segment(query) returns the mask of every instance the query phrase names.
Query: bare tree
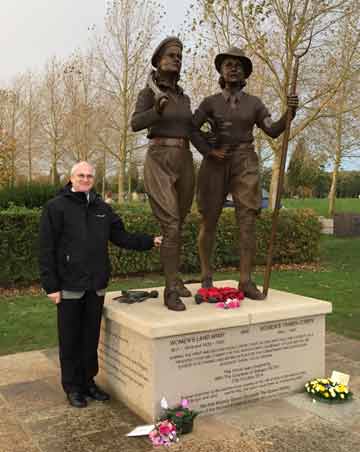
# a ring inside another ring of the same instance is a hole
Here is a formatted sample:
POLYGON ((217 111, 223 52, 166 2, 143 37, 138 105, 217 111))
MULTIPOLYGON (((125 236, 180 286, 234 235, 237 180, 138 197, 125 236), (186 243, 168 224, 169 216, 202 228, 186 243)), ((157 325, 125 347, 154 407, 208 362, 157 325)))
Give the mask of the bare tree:
POLYGON ((360 42, 359 19, 359 1, 355 8, 348 17, 343 27, 339 34, 341 36, 339 53, 340 57, 338 64, 340 70, 346 74, 340 89, 336 94, 333 102, 329 105, 330 121, 327 123, 333 127, 327 128, 330 137, 334 135, 334 146, 329 145, 330 157, 333 163, 332 179, 331 186, 329 193, 329 205, 328 212, 329 216, 334 216, 338 175, 343 159, 350 153, 358 148, 360 143, 359 136, 357 132, 358 124, 354 115, 360 108, 360 101, 359 96, 360 92, 359 71, 360 42), (334 129, 335 134, 331 133, 334 129))
POLYGON ((101 113, 103 109, 101 94, 101 90, 98 85, 99 79, 98 74, 97 61, 94 56, 94 52, 92 49, 85 55, 79 52, 71 57, 65 66, 64 73, 65 90, 67 107, 67 111, 65 121, 68 132, 66 142, 66 155, 71 161, 71 162, 98 158, 99 148, 99 142, 97 137, 102 127, 102 117, 101 113))
POLYGON ((16 77, 12 82, 8 88, 2 89, 0 91, 0 126, 4 153, 6 149, 6 160, 8 167, 6 171, 8 174, 8 182, 11 187, 15 184, 17 174, 18 146, 17 148, 18 128, 20 117, 20 101, 22 89, 22 82, 21 77, 16 77))
POLYGON ((10 186, 12 182, 11 166, 12 148, 15 144, 13 138, 9 136, 5 128, 0 128, 0 188, 10 186))
MULTIPOLYGON (((332 56, 332 47, 337 38, 334 34, 335 25, 346 18, 351 13, 349 8, 359 0, 335 0, 325 1, 297 0, 249 1, 224 0, 216 2, 209 0, 199 0, 197 27, 203 31, 201 38, 212 46, 237 45, 245 48, 254 61, 255 71, 250 80, 249 89, 261 87, 264 93, 263 99, 267 105, 271 105, 271 111, 279 115, 286 110, 286 99, 296 52, 303 49, 312 33, 311 52, 302 66, 299 76, 299 83, 302 102, 290 136, 291 141, 318 119, 321 113, 332 100, 335 94, 340 90, 346 74, 330 71, 332 56)), ((272 207, 274 203, 280 165, 281 138, 273 141, 264 135, 263 141, 273 154, 271 193, 272 207)))
POLYGON ((33 179, 34 163, 34 156, 39 157, 39 148, 40 118, 40 90, 37 78, 32 72, 28 71, 23 78, 23 88, 20 102, 21 114, 21 130, 19 131, 18 146, 21 147, 21 157, 24 162, 27 169, 27 179, 30 183, 33 179))
POLYGON ((124 198, 125 173, 128 157, 139 145, 139 137, 132 133, 130 127, 130 120, 135 104, 138 91, 145 83, 149 52, 152 47, 153 40, 156 35, 158 22, 161 18, 161 10, 159 5, 151 0, 116 0, 109 4, 106 19, 106 34, 98 43, 98 57, 105 70, 105 82, 102 86, 106 103, 107 116, 106 123, 109 132, 103 128, 99 136, 102 145, 110 155, 117 159, 118 165, 118 199, 120 203, 124 198))
POLYGON ((42 99, 41 126, 43 134, 44 145, 46 149, 46 153, 50 161, 50 170, 51 182, 54 184, 58 182, 59 176, 59 164, 61 161, 64 149, 64 143, 67 131, 65 126, 66 106, 66 99, 63 78, 64 66, 62 62, 55 57, 53 57, 46 66, 44 78, 42 85, 42 99))

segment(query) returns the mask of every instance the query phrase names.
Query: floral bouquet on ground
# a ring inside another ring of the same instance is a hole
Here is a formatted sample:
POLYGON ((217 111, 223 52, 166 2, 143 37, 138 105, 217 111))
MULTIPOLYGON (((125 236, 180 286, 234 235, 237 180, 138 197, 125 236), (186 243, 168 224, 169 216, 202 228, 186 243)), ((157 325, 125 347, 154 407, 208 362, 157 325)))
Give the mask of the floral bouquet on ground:
POLYGON ((212 287, 208 289, 200 288, 195 296, 195 301, 198 305, 204 302, 212 303, 216 303, 216 306, 222 308, 226 309, 230 309, 240 307, 240 303, 244 298, 244 293, 236 288, 228 287, 219 288, 215 287, 212 287))
POLYGON ((154 446, 168 446, 179 441, 176 431, 176 425, 167 419, 162 421, 161 421, 156 424, 154 429, 149 433, 149 438, 154 446))
POLYGON ((168 420, 172 422, 176 427, 176 429, 179 434, 183 434, 190 433, 193 428, 193 423, 195 418, 199 413, 191 409, 190 409, 188 400, 182 399, 180 404, 172 408, 168 406, 166 399, 162 399, 161 406, 165 412, 161 415, 160 420, 168 420))
POLYGON ((318 379, 311 380, 305 384, 305 389, 310 396, 315 400, 330 402, 343 402, 351 399, 352 395, 347 386, 343 384, 338 383, 334 381, 330 378, 316 378, 318 379))

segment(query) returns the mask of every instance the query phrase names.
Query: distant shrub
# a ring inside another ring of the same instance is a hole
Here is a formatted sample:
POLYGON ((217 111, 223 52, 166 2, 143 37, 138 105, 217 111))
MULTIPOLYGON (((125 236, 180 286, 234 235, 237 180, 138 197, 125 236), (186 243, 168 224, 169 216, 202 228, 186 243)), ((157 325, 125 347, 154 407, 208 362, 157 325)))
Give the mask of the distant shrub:
MULTIPOLYGON (((273 262, 278 263, 297 263, 314 262, 319 258, 320 252, 320 244, 321 226, 317 216, 312 209, 282 209, 280 212, 273 256, 273 262)), ((265 263, 268 249, 268 244, 270 237, 272 222, 272 216, 271 211, 266 209, 262 213, 257 224, 257 262, 261 264, 265 263)))
POLYGON ((30 183, 23 183, 14 187, 7 187, 0 190, 0 209, 5 209, 12 205, 22 206, 31 209, 40 207, 43 205, 56 194, 59 189, 59 187, 49 184, 35 182, 30 183))
MULTIPOLYGON (((26 284, 39 279, 37 258, 38 252, 38 229, 40 214, 40 209, 27 209, 14 206, 0 212, 0 286, 5 286, 17 284, 26 284)), ((318 259, 319 255, 320 233, 320 225, 313 211, 309 210, 291 210, 283 209, 280 213, 277 239, 274 249, 274 262, 283 263, 297 263, 312 262, 318 259)), ((214 255, 214 268, 238 265, 238 232, 234 212, 230 209, 224 209, 219 221, 216 244, 214 255)), ((129 274, 152 272, 161 270, 158 249, 143 253, 125 250, 110 245, 110 253, 113 272, 113 276, 129 274)), ((154 235, 159 233, 159 226, 147 203, 133 205, 114 206, 115 210, 120 214, 128 230, 134 232, 146 232, 154 235)), ((182 269, 186 272, 195 272, 199 270, 199 261, 197 247, 197 237, 200 219, 198 212, 190 212, 183 230, 183 248, 182 269)), ((261 264, 265 263, 271 228, 271 212, 264 210, 257 222, 257 263, 261 264)))
POLYGON ((27 209, 23 207, 14 206, 8 209, 0 211, 0 286, 4 286, 20 284, 27 284, 39 278, 37 255, 38 257, 38 235, 40 210, 36 209, 27 209))

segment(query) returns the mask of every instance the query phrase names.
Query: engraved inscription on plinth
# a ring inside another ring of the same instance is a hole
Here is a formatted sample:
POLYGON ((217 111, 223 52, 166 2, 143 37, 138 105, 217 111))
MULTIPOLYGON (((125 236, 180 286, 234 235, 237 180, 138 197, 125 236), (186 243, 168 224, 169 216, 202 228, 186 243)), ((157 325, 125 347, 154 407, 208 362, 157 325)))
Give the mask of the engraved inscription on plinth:
POLYGON ((315 316, 212 331, 205 333, 168 337, 158 341, 156 352, 158 373, 157 396, 158 402, 164 395, 172 403, 176 403, 180 397, 188 398, 194 408, 203 413, 212 413, 233 405, 268 398, 276 398, 301 389, 306 380, 324 373, 324 316, 315 316), (176 375, 176 380, 168 379, 169 375, 176 375))
MULTIPOLYGON (((175 405, 184 397, 190 400, 192 407, 202 413, 214 413, 235 405, 271 398, 277 398, 301 390, 307 380, 324 374, 325 354, 325 314, 331 312, 331 303, 272 290, 264 303, 249 302, 245 299, 240 309, 225 311, 208 304, 198 306, 188 301, 185 313, 175 313, 165 310, 159 300, 150 300, 143 304, 127 305, 112 302, 113 293, 107 294, 108 301, 104 311, 99 349, 100 371, 96 381, 146 421, 152 423, 160 413, 160 401, 165 396, 170 405, 175 405)), ((236 286, 237 282, 222 282, 223 286, 236 286)), ((194 285, 190 288, 195 292, 199 286, 194 285)))
POLYGON ((99 345, 100 380, 117 396, 121 399, 136 412, 145 418, 153 411, 154 398, 153 393, 154 378, 153 373, 152 346, 150 341, 127 328, 116 323, 106 318, 103 323, 99 345))

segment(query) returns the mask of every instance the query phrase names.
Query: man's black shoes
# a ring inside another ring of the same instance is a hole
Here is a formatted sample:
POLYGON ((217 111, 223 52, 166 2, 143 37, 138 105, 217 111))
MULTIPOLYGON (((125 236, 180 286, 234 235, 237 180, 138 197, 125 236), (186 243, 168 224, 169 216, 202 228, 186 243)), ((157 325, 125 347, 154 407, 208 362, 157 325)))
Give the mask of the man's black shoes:
POLYGON ((89 397, 97 401, 106 401, 110 400, 110 396, 106 392, 102 390, 95 384, 90 384, 92 385, 88 386, 84 393, 84 395, 89 397))
POLYGON ((84 396, 81 392, 76 392, 78 391, 74 392, 70 392, 66 394, 67 396, 67 398, 71 406, 78 408, 83 408, 87 406, 87 402, 84 396))
POLYGON ((83 408, 87 406, 87 402, 86 397, 90 398, 97 401, 102 401, 102 402, 110 400, 110 396, 106 392, 102 390, 95 384, 90 384, 84 392, 76 391, 72 392, 68 392, 66 395, 69 402, 71 406, 78 408, 83 408))

